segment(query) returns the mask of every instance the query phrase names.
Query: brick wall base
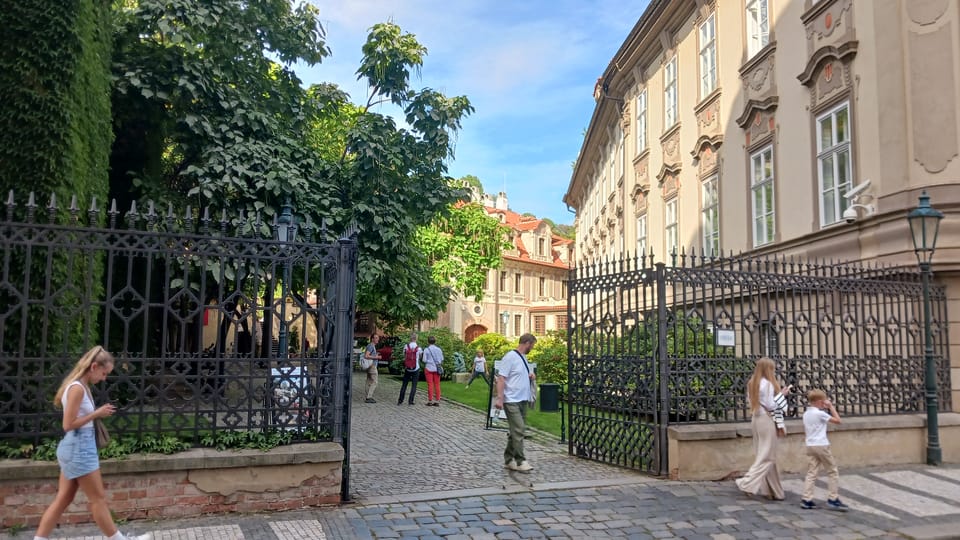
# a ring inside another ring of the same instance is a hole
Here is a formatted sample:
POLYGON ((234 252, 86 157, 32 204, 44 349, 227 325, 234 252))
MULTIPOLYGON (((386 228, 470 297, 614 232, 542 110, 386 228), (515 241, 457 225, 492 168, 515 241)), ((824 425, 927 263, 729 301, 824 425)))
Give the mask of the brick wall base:
MULTIPOLYGON (((216 513, 288 510, 339 503, 343 454, 342 447, 331 442, 280 447, 267 452, 252 451, 222 452, 200 449, 170 456, 141 455, 119 460, 105 460, 100 464, 110 508, 117 519, 149 519, 178 518, 216 513)), ((55 497, 59 470, 57 464, 22 460, 1 460, 0 468, 0 527, 36 526, 42 513, 55 497)), ((85 497, 81 490, 59 523, 82 523, 92 521, 85 497)))

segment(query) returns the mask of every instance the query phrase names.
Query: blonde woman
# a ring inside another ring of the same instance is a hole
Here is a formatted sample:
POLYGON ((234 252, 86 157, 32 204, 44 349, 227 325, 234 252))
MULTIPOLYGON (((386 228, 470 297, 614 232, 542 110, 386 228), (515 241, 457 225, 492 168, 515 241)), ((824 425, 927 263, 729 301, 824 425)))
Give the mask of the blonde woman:
POLYGON ((749 495, 762 494, 773 500, 783 500, 784 495, 776 462, 778 443, 778 436, 785 435, 785 427, 783 423, 783 412, 786 406, 786 398, 790 393, 792 385, 781 388, 775 377, 775 363, 769 358, 765 357, 758 360, 753 374, 748 382, 747 394, 752 414, 751 422, 755 459, 751 467, 743 477, 736 480, 738 488, 749 495))
POLYGON ((61 469, 57 496, 42 516, 34 540, 47 540, 65 510, 73 501, 78 489, 82 489, 88 500, 88 506, 95 522, 108 540, 149 540, 153 535, 128 536, 119 532, 113 520, 106 501, 105 490, 100 470, 93 421, 113 415, 116 409, 113 404, 105 404, 96 409, 89 386, 104 381, 115 365, 113 356, 101 346, 95 346, 82 356, 60 385, 53 402, 55 407, 63 409, 62 426, 65 434, 57 448, 57 458, 61 469))

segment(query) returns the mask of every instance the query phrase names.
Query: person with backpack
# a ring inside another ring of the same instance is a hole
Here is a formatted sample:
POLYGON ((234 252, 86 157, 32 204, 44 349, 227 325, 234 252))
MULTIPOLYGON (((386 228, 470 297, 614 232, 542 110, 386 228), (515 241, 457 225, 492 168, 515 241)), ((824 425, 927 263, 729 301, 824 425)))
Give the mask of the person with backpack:
POLYGON ((428 338, 428 346, 424 351, 422 357, 424 361, 425 373, 428 389, 428 399, 427 406, 438 406, 441 398, 440 378, 443 373, 442 362, 443 364, 443 351, 436 344, 436 339, 433 335, 428 338))
POLYGON ((409 398, 409 404, 413 406, 420 372, 420 359, 422 355, 422 350, 418 348, 417 339, 417 335, 415 332, 411 334, 410 342, 404 348, 404 371, 400 394, 398 400, 397 405, 402 405, 406 392, 408 383, 412 383, 409 398))

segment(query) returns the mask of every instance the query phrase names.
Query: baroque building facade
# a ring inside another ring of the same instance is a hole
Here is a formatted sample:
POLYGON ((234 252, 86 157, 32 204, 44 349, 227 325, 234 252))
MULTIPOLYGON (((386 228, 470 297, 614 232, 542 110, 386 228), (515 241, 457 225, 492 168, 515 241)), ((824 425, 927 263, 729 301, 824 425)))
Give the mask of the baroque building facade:
POLYGON ((495 196, 488 194, 479 197, 487 214, 498 218, 509 230, 511 248, 503 252, 501 268, 489 271, 484 288, 483 297, 474 299, 457 297, 450 301, 445 312, 441 313, 436 321, 425 323, 424 327, 447 327, 468 342, 487 332, 499 333, 513 339, 527 332, 542 336, 551 330, 566 329, 567 305, 566 279, 573 257, 573 242, 555 234, 547 221, 510 211, 506 194, 501 192, 495 196))
POLYGON ((960 243, 960 117, 960 2, 943 0, 652 0, 597 82, 594 95, 597 103, 564 200, 575 212, 577 263, 593 262, 641 252, 669 265, 675 253, 743 253, 891 264, 913 269, 917 266, 906 216, 926 189, 935 207, 945 213, 933 262, 936 282, 946 285, 953 404, 960 404, 960 243))

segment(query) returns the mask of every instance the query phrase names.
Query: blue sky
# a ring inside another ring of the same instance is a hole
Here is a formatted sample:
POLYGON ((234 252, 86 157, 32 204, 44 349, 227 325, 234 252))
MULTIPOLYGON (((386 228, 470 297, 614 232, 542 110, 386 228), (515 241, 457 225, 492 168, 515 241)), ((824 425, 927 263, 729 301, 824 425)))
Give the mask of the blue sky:
POLYGON ((476 110, 465 122, 458 138, 455 160, 450 163, 450 175, 457 177, 472 173, 480 178, 487 192, 507 191, 511 210, 570 224, 574 218, 562 201, 582 139, 595 105, 592 95, 594 84, 649 2, 642 0, 625 5, 589 0, 311 0, 319 11, 333 55, 316 67, 296 69, 305 84, 333 81, 350 94, 354 103, 365 102, 367 88, 355 76, 369 28, 379 22, 391 21, 415 36, 429 50, 419 80, 414 80, 415 87, 431 87, 450 95, 467 95, 476 110))

